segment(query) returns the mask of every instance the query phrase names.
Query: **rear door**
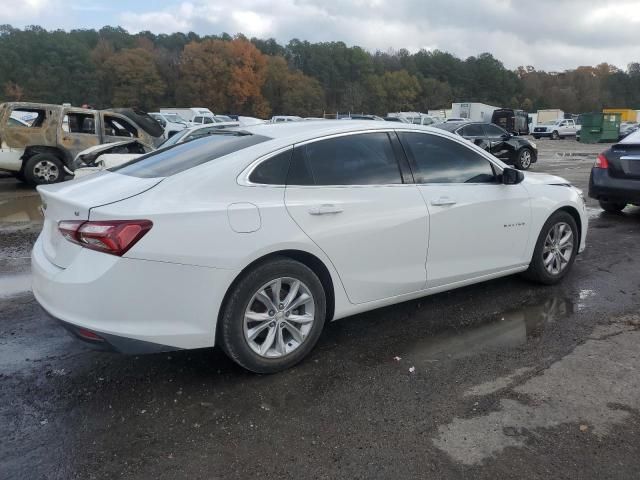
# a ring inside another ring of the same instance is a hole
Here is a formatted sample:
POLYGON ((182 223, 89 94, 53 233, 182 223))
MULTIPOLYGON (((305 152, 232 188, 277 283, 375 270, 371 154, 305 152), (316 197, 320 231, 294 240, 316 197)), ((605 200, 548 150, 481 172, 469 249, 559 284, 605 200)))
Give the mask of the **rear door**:
POLYGON ((504 185, 500 183, 494 166, 482 155, 470 147, 452 139, 430 133, 402 132, 399 136, 410 159, 415 179, 429 209, 429 244, 427 264, 428 287, 437 287, 505 270, 526 263, 524 256, 529 236, 531 214, 529 196, 523 185, 504 185))
POLYGON ((95 112, 89 112, 82 110, 66 109, 63 113, 63 120, 59 128, 59 133, 60 143, 65 149, 71 153, 71 158, 75 159, 76 155, 87 148, 101 144, 97 129, 97 120, 95 112))
POLYGON ((418 188, 403 176, 397 155, 400 151, 397 139, 386 132, 379 132, 350 134, 318 140, 295 146, 285 192, 285 202, 289 213, 302 230, 325 252, 338 272, 351 302, 358 304, 418 291, 425 288, 426 278, 425 268, 428 233, 427 209, 418 188), (394 150, 392 138, 398 147, 394 150))

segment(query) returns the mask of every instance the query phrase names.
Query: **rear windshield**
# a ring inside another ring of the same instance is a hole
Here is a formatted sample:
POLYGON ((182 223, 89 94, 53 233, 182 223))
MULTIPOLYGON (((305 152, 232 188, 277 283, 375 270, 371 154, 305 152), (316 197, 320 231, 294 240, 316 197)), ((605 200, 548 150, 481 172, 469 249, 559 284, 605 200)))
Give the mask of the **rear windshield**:
POLYGON ((109 169, 110 171, 141 178, 167 177, 254 145, 270 140, 269 137, 238 131, 222 131, 206 137, 163 148, 137 158, 118 166, 109 169))

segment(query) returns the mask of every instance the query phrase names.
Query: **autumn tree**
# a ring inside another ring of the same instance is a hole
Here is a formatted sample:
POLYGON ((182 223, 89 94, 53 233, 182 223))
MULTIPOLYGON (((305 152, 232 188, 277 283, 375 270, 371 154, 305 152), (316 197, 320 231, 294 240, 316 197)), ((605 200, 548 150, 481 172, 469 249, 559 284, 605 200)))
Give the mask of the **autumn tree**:
POLYGON ((206 106, 214 111, 219 112, 265 116, 269 113, 267 104, 260 90, 266 81, 267 63, 265 58, 252 43, 243 39, 235 39, 231 41, 215 40, 206 40, 199 43, 193 42, 185 46, 181 59, 180 74, 180 83, 178 87, 177 100, 185 104, 206 106))
POLYGON ((109 72, 113 93, 112 102, 114 106, 122 107, 128 106, 141 108, 147 110, 156 108, 160 99, 165 92, 166 85, 160 76, 157 69, 151 52, 142 48, 133 48, 122 50, 109 57, 105 64, 105 70, 109 72))

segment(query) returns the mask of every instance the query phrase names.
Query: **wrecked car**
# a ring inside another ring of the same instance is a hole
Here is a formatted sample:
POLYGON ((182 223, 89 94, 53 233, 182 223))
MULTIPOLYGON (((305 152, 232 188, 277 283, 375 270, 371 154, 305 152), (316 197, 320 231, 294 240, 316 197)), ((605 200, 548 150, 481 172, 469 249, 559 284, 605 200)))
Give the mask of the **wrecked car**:
POLYGON ((102 144, 134 139, 152 147, 162 140, 163 129, 158 122, 142 111, 130 109, 94 110, 62 105, 20 102, 0 104, 0 171, 9 172, 19 179, 31 185, 36 185, 60 182, 65 179, 66 174, 73 174, 74 159, 78 153, 90 147, 102 144), (27 124, 12 121, 12 117, 20 116, 28 114, 34 119, 27 124))

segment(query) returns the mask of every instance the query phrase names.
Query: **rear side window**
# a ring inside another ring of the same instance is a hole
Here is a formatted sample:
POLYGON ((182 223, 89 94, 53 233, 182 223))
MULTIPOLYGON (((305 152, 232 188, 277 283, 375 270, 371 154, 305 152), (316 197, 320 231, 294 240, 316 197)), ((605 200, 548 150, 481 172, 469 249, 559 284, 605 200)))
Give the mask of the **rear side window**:
POLYGON ((490 183, 495 182, 495 175, 490 162, 469 148, 450 139, 430 134, 414 133, 399 133, 401 141, 412 161, 416 183, 490 183))
POLYGON ((13 109, 10 116, 21 121, 10 122, 9 126, 21 127, 38 128, 42 127, 46 118, 46 113, 45 109, 31 108, 25 108, 19 107, 13 109))
POLYGON ((271 139, 264 136, 248 134, 243 132, 226 132, 213 134, 207 137, 174 145, 167 148, 160 149, 119 166, 111 168, 110 171, 135 177, 146 178, 167 177, 227 155, 263 142, 271 139))
POLYGON ((473 124, 463 127, 462 131, 462 135, 465 136, 479 137, 484 136, 484 132, 481 125, 477 124, 473 124))
POLYGON ((383 132, 350 135, 318 141, 296 147, 287 184, 292 185, 367 185, 402 184, 402 179, 398 163, 393 152, 388 134, 383 132))
POLYGON ((249 181, 256 184, 275 185, 285 185, 293 150, 289 149, 286 151, 278 154, 262 162, 254 169, 249 178, 249 181))

